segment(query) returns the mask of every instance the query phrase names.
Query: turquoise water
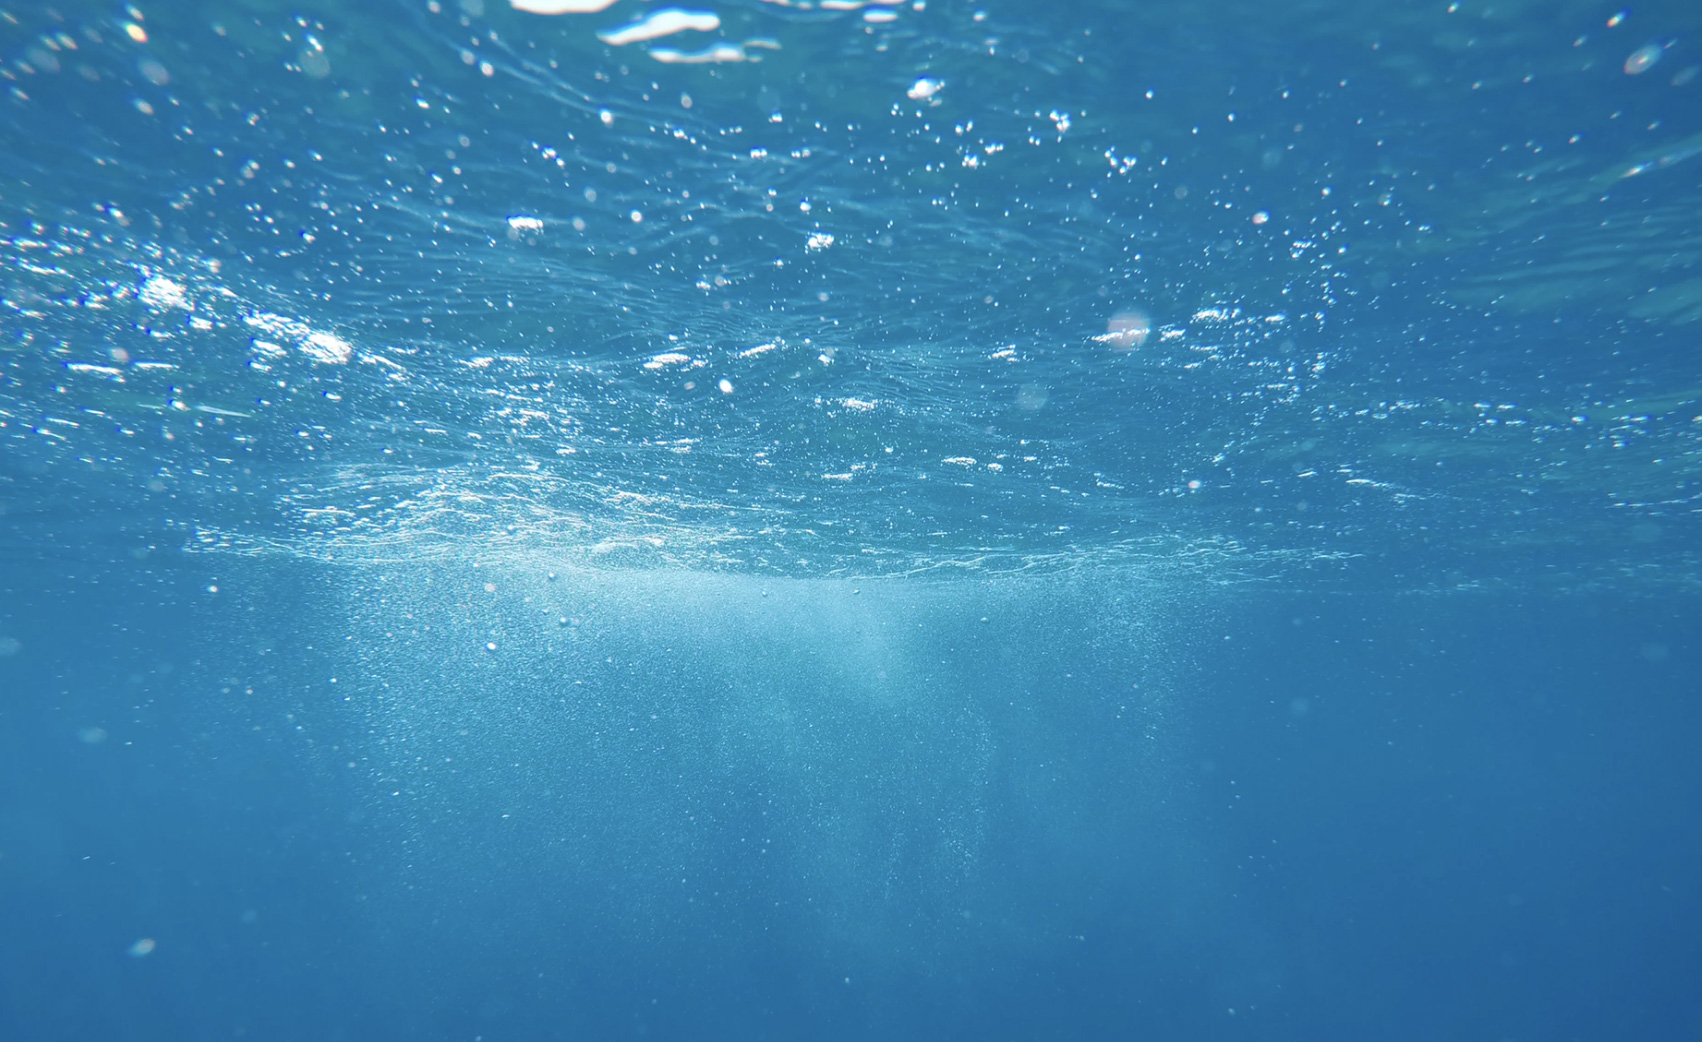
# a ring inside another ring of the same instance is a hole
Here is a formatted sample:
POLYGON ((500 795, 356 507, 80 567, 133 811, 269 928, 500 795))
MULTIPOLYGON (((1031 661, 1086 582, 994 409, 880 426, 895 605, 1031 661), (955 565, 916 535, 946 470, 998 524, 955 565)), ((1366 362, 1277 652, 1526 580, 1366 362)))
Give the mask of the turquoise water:
POLYGON ((1701 14, 1688 3, 1187 4, 732 1, 688 9, 497 0, 89 4, 0 8, 0 932, 0 1032, 23 1038, 1487 1038, 1690 1037, 1697 972, 1693 735, 1702 480, 1701 14))

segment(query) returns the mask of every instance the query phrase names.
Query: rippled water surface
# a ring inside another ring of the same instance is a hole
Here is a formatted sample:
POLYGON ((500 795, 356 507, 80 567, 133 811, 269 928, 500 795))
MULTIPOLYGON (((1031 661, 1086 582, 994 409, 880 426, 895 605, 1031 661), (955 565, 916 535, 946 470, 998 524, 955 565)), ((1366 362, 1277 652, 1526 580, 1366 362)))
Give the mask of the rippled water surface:
POLYGON ((801 575, 1066 567, 1116 560, 1222 578, 1336 575, 1378 558, 1410 588, 1500 582, 1691 581, 1702 407, 1694 346, 1702 314, 1696 203, 1702 145, 1694 11, 1679 3, 1619 14, 1584 3, 1350 6, 741 2, 689 13, 622 2, 595 13, 534 14, 574 4, 459 3, 62 5, 7 18, 0 225, 0 416, 8 515, 55 538, 378 559, 451 552, 470 538, 594 559, 801 575))

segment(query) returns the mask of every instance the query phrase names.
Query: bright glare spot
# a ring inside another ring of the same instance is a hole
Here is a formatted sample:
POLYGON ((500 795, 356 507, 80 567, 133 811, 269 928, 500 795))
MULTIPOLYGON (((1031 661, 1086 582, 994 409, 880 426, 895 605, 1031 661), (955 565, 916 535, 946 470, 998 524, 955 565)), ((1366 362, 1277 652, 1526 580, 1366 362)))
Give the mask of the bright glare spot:
POLYGON ((313 46, 303 50, 298 57, 298 65, 303 73, 313 79, 323 79, 329 76, 331 70, 328 58, 321 47, 313 46))
POLYGON ((1138 310, 1116 312, 1108 322, 1105 333, 1092 338, 1119 350, 1130 350, 1140 347, 1151 333, 1150 317, 1145 313, 1138 310))
POLYGON ((156 941, 151 938, 143 938, 134 942, 127 950, 128 954, 133 958, 142 958, 153 952, 156 947, 156 941))
POLYGON ((1049 397, 1048 389, 1045 385, 1037 383, 1025 383, 1018 388, 1015 401, 1017 408, 1027 412, 1032 412, 1043 408, 1049 397))
POLYGON ((718 16, 712 12, 702 11, 690 11, 674 8, 670 8, 655 12, 635 22, 617 29, 598 33, 598 38, 606 44, 619 46, 634 42, 649 40, 688 30, 713 31, 721 24, 718 16))
POLYGON ((601 11, 613 5, 616 0, 510 0, 513 7, 517 10, 538 14, 547 15, 570 13, 593 13, 601 11))
POLYGON ((734 390, 734 386, 729 379, 723 378, 717 382, 718 389, 724 394, 731 394, 734 390))
POLYGON ((1628 56, 1623 67, 1625 73, 1629 75, 1638 75, 1653 67, 1660 59, 1663 52, 1661 46, 1653 42, 1638 49, 1628 56))
POLYGON ((125 23, 124 28, 126 35, 136 43, 144 43, 148 42, 148 37, 146 31, 139 25, 132 22, 130 23, 125 23))

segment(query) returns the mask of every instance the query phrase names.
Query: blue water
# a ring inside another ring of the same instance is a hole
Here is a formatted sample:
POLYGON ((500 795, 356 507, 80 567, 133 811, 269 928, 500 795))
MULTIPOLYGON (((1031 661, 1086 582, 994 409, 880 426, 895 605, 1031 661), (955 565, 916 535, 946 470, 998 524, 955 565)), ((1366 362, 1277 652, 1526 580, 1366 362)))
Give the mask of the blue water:
POLYGON ((555 15, 496 0, 94 4, 0 11, 0 1039, 727 1039, 1580 1040, 1702 1037, 1696 678, 1702 674, 1702 227, 1702 16, 1691 3, 1171 4, 715 2, 680 29, 637 0, 555 15))

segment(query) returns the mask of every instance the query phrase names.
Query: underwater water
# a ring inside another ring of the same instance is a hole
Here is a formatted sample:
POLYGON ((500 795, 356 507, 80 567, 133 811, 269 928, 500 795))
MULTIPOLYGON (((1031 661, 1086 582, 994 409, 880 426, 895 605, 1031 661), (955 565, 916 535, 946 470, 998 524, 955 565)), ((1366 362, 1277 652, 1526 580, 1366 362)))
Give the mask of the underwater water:
POLYGON ((1700 1036, 1702 719, 1702 9, 1683 2, 1340 3, 729 0, 683 9, 632 0, 171 0, 0 6, 0 1039, 727 1039, 1582 1040, 1700 1036))

